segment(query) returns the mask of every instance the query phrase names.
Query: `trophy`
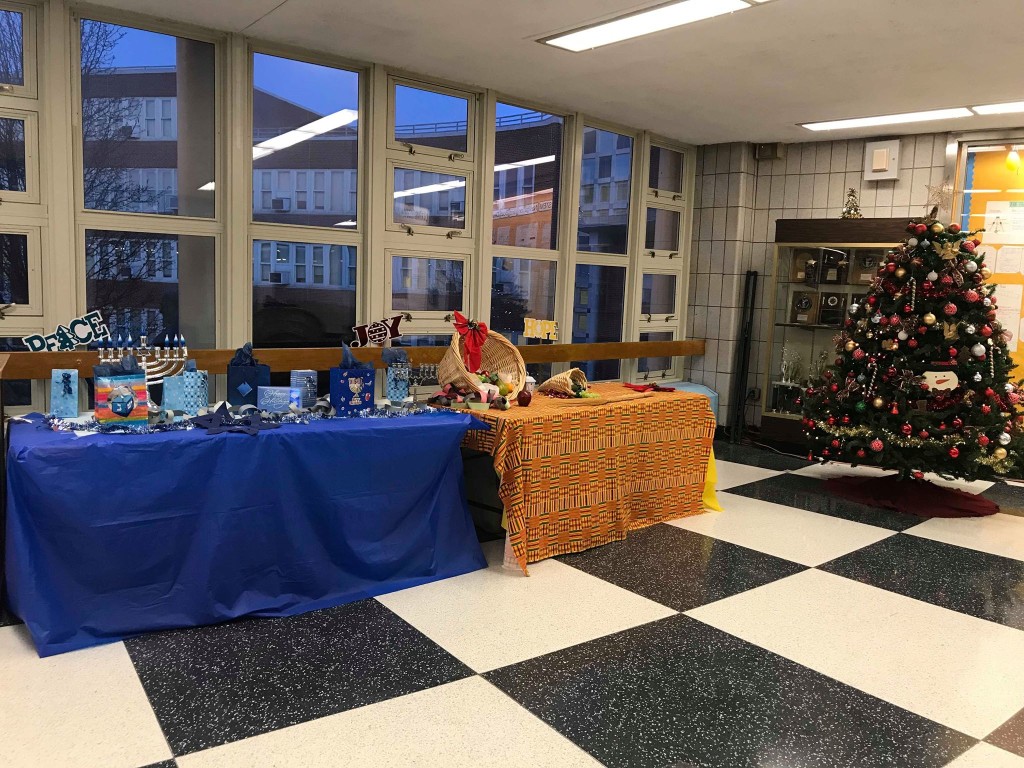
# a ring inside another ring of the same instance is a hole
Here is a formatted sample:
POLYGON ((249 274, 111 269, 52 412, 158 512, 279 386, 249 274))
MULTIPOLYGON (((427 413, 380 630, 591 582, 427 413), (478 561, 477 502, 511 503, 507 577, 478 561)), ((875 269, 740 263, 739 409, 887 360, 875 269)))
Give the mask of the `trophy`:
POLYGON ((362 377, 348 377, 348 386, 353 395, 353 397, 349 403, 349 405, 357 406, 361 404, 359 394, 363 388, 364 384, 364 381, 362 377))

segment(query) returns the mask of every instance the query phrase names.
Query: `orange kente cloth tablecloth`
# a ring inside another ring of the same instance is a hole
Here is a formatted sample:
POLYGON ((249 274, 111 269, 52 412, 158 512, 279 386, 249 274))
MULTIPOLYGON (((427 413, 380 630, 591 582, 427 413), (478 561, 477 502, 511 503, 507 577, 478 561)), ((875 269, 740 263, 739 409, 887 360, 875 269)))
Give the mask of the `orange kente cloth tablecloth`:
POLYGON ((623 539, 629 531, 663 521, 701 513, 706 471, 716 424, 705 396, 682 392, 636 394, 617 383, 591 385, 602 400, 557 399, 535 392, 531 406, 473 413, 493 428, 468 432, 462 446, 492 454, 499 481, 498 493, 505 509, 505 524, 513 553, 524 572, 529 563, 623 539), (611 402, 615 398, 636 395, 635 399, 611 402))

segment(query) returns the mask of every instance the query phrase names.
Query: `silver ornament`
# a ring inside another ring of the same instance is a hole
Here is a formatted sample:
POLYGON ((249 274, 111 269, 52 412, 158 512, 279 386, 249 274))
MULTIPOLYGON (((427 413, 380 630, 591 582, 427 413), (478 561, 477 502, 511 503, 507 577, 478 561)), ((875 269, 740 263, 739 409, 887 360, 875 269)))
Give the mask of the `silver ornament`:
POLYGON ((861 374, 857 375, 856 379, 858 383, 863 383, 866 381, 866 377, 864 374, 861 374))
POLYGON ((900 341, 906 341, 909 337, 909 333, 905 330, 901 330, 897 335, 900 341))
POLYGON ((1000 444, 1005 446, 1009 444, 1012 440, 1011 435, 1005 432, 1002 432, 997 439, 1000 444))
POLYGON ((976 262, 972 261, 967 261, 965 268, 968 273, 973 273, 978 270, 978 266, 976 262))
POLYGON ((924 248, 930 247, 931 243, 926 239, 920 241, 919 245, 924 248))
POLYGON ((871 322, 876 324, 880 322, 882 315, 880 314, 876 314, 871 317, 871 322))
POLYGON ((1014 386, 1012 383, 1008 382, 1004 385, 1004 390, 1008 393, 1014 391, 1014 386))
POLYGON ((985 353, 985 346, 980 343, 977 343, 971 347, 971 352, 974 356, 979 357, 983 356, 985 353))
POLYGON ((991 302, 992 303, 990 299, 986 297, 987 298, 984 298, 982 304, 986 307, 987 307, 991 306, 991 302))
POLYGON ((964 329, 966 333, 970 335, 975 333, 976 329, 974 325, 967 325, 964 329))
POLYGON ((918 242, 917 238, 912 237, 907 240, 907 245, 912 248, 917 246, 918 242))
POLYGON ((931 271, 926 275, 926 279, 933 282, 937 280, 939 276, 938 275, 935 271, 931 271))
POLYGON ((980 373, 975 373, 973 377, 973 381, 977 382, 981 382, 983 377, 981 373, 979 372, 980 373))
POLYGON ((859 309, 859 305, 855 303, 852 303, 849 308, 849 312, 851 315, 856 314, 856 313, 859 309))

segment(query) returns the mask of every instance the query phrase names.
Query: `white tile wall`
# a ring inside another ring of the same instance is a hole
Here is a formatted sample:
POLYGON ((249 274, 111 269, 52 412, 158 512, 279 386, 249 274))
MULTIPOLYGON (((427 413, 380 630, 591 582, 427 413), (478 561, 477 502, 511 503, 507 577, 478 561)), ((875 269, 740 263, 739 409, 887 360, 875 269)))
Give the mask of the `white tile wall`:
MULTIPOLYGON (((704 146, 698 152, 692 252, 689 318, 690 336, 709 340, 706 356, 691 359, 688 378, 717 390, 720 397, 720 423, 725 423, 731 408, 731 384, 746 270, 758 270, 759 284, 747 388, 759 386, 772 325, 767 315, 770 293, 764 289, 770 282, 774 255, 775 221, 780 218, 839 218, 848 187, 859 189, 862 214, 869 218, 910 217, 925 214, 927 186, 941 183, 945 173, 946 134, 928 134, 902 137, 899 180, 866 183, 862 178, 864 140, 813 142, 789 145, 784 160, 755 161, 750 144, 739 143, 704 146)), ((757 422, 760 418, 759 407, 750 410, 757 422)))

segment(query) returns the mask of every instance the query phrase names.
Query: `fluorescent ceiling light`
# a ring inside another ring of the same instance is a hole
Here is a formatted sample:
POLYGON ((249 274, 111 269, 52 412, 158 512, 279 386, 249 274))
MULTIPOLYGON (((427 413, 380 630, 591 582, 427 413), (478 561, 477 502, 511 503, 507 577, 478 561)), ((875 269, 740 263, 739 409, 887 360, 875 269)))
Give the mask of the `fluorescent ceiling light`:
POLYGON ((356 121, 358 117, 358 111, 349 109, 344 109, 325 116, 298 128, 267 140, 258 144, 253 147, 253 159, 259 159, 280 150, 294 145, 349 124, 356 121))
POLYGON ((973 111, 980 115, 994 115, 1024 112, 1024 101, 985 105, 972 107, 973 111))
POLYGON ((973 113, 965 107, 945 109, 871 117, 847 119, 815 123, 802 124, 803 127, 813 131, 821 131, 851 128, 868 127, 967 117, 972 117, 973 113))
POLYGON ((668 29, 751 7, 747 0, 685 0, 672 3, 547 39, 540 42, 575 52, 579 52, 668 29))
POLYGON ((353 220, 349 220, 345 221, 334 223, 334 226, 339 227, 352 227, 356 226, 357 222, 353 220))
POLYGON ((557 158, 553 155, 529 159, 517 162, 502 164, 494 166, 494 171, 498 171, 509 170, 515 168, 526 167, 553 162, 557 158))
POLYGON ((212 181, 205 184, 198 188, 198 191, 213 191, 215 188, 215 182, 212 181))
POLYGON ((443 191, 464 187, 466 183, 465 179, 460 179, 451 181, 437 183, 409 189, 396 191, 392 194, 395 199, 421 194, 443 191))

